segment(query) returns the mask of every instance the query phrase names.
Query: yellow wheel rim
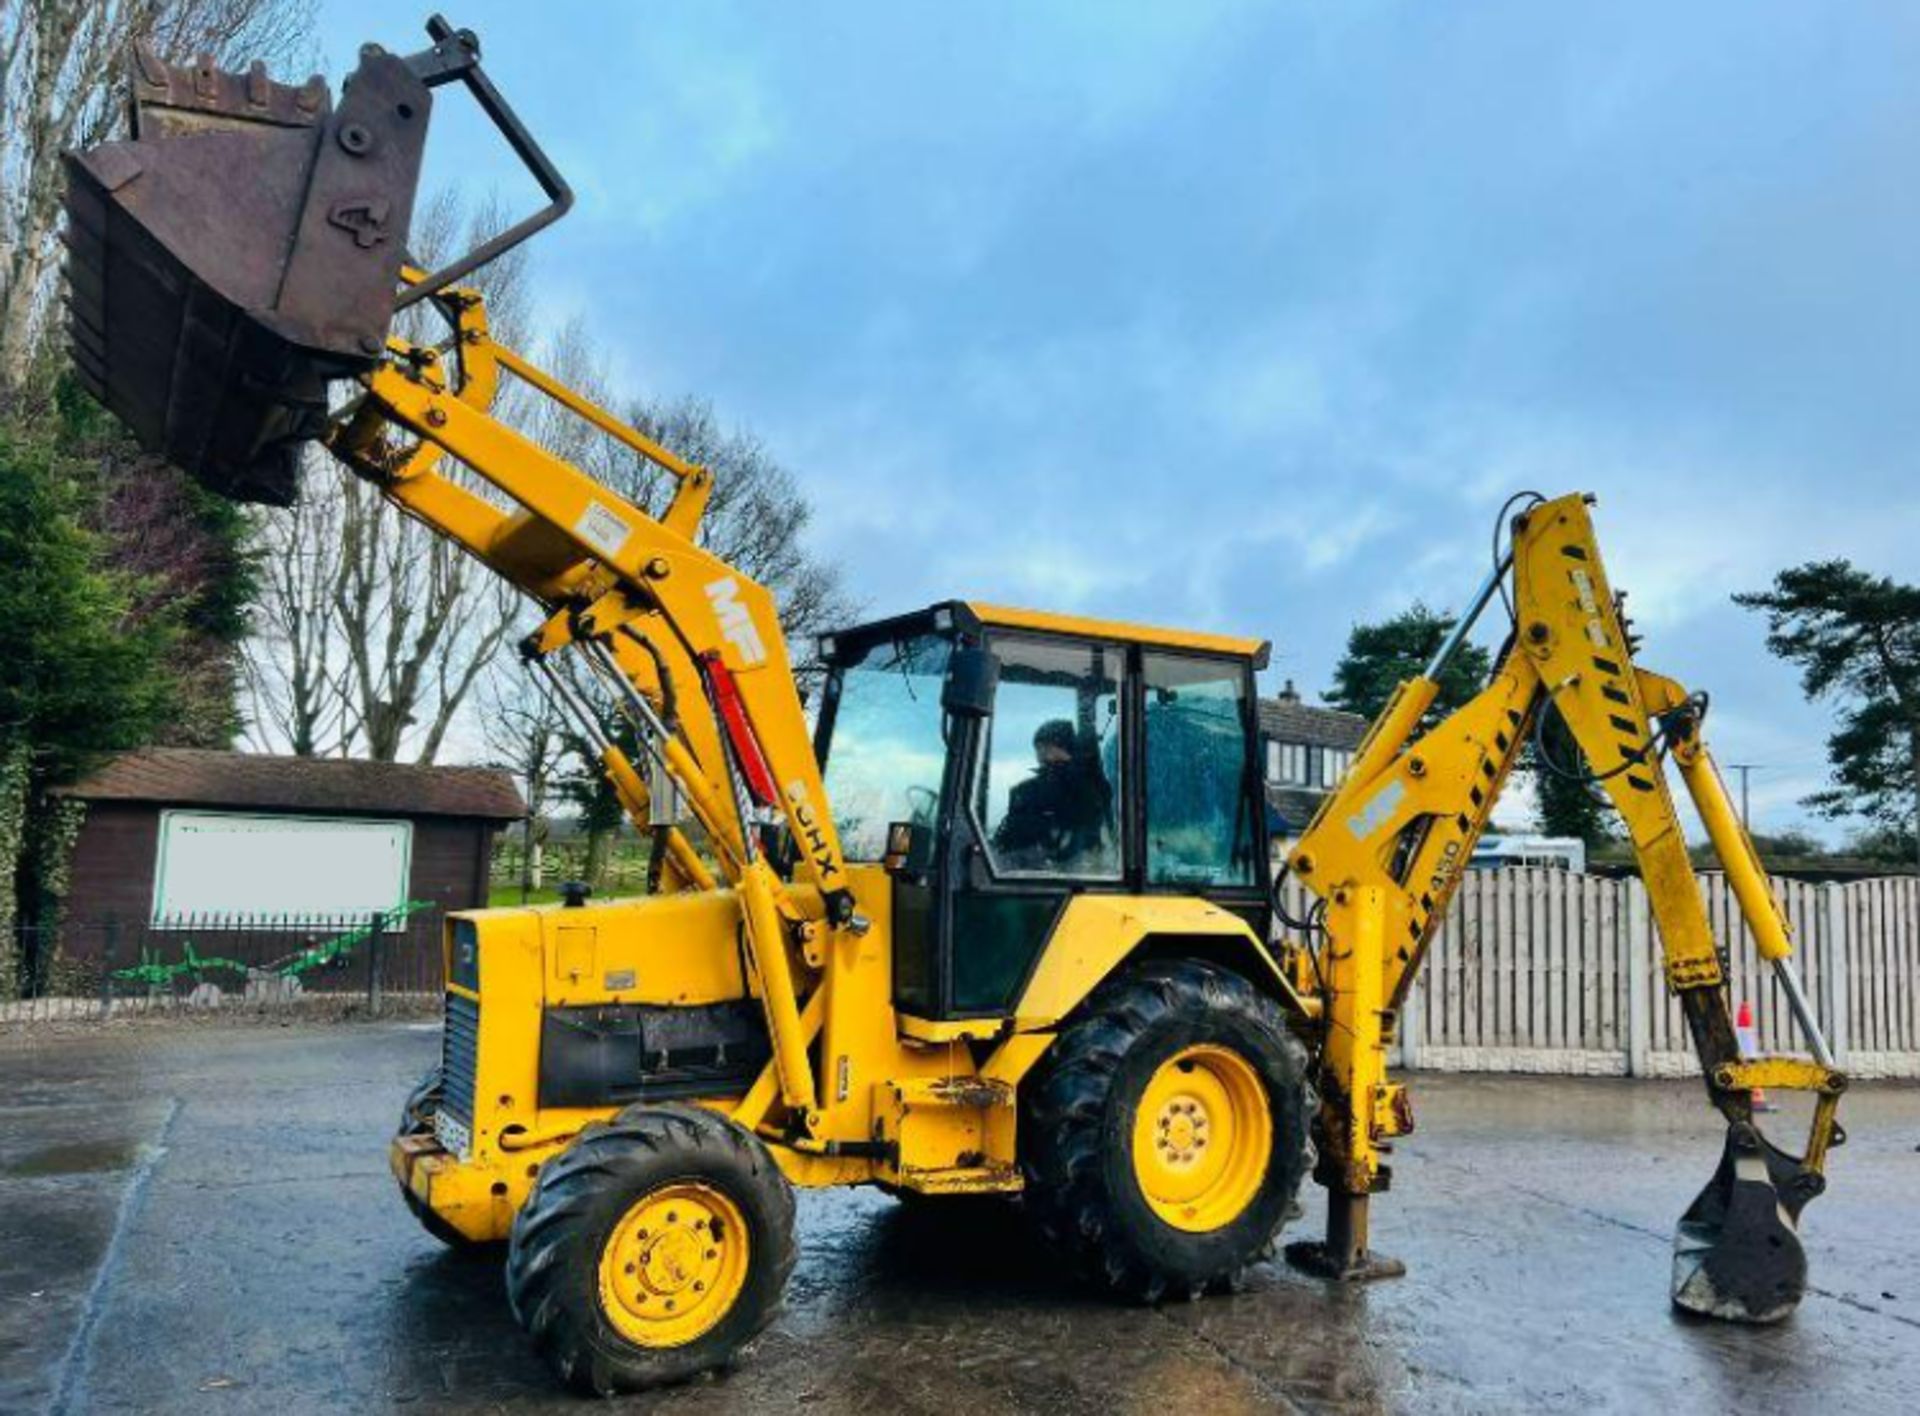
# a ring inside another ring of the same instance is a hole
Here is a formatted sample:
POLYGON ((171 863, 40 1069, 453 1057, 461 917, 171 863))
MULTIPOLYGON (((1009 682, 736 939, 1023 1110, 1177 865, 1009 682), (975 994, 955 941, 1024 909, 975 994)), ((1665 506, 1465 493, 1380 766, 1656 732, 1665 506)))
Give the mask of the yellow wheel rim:
POLYGON ((639 1198, 615 1226, 604 1247, 598 1268, 600 1303, 608 1322, 628 1341, 650 1348, 683 1346, 709 1332, 731 1311, 745 1285, 750 1263, 749 1237, 740 1209, 726 1194, 704 1182, 686 1181, 657 1189, 639 1198))
POLYGON ((1220 1229, 1237 1219, 1253 1202, 1266 1179, 1273 1139, 1273 1124, 1265 1088, 1255 1068, 1239 1054, 1221 1046, 1203 1044, 1187 1047, 1163 1063, 1152 1075, 1136 1113, 1132 1144, 1135 1174, 1145 1199, 1159 1219, 1182 1231, 1201 1233, 1220 1229))

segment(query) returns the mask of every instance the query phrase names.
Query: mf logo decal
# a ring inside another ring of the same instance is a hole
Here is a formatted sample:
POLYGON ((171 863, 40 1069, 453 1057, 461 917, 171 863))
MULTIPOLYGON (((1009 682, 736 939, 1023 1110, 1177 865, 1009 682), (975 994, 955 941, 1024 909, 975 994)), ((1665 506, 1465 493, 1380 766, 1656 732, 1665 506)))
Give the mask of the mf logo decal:
POLYGON ((804 782, 796 778, 786 786, 785 791, 794 821, 798 827, 802 846, 816 867, 820 884, 829 887, 841 874, 804 782))
POLYGON ((739 585, 733 577, 724 577, 706 585, 706 592, 724 637, 734 646, 744 666, 754 666, 766 661, 765 647, 748 609, 739 599, 739 585))

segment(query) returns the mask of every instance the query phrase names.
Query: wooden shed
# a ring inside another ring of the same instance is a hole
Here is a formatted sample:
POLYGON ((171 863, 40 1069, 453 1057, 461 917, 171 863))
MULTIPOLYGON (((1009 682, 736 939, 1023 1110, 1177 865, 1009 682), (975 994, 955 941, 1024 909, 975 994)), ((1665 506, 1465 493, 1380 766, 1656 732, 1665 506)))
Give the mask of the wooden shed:
POLYGON ((61 793, 86 805, 73 856, 67 915, 74 922, 110 919, 156 928, 208 917, 342 918, 393 909, 411 902, 437 912, 486 904, 493 835, 503 824, 524 816, 524 804, 509 775, 502 771, 160 748, 121 755, 61 793))

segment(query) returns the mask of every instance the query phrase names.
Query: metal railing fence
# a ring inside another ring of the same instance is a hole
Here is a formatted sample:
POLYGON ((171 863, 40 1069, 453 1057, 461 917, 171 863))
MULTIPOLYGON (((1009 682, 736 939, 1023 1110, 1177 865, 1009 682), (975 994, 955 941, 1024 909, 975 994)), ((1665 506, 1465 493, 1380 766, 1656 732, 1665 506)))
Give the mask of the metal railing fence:
POLYGON ((205 915, 163 921, 70 917, 50 926, 15 926, 12 941, 24 985, 17 999, 0 1001, 0 1023, 76 1019, 172 1008, 288 1007, 311 1001, 358 1002, 375 1011, 399 997, 435 997, 444 990, 440 910, 413 904, 388 913, 317 917, 205 915))

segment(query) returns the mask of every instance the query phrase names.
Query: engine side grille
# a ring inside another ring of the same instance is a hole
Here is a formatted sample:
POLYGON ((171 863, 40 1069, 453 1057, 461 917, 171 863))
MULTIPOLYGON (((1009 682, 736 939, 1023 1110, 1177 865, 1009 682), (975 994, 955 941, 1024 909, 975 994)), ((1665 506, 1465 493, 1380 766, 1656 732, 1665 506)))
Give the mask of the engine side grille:
POLYGON ((443 1056, 443 1109, 466 1125, 471 1125, 476 1078, 479 1025, 479 1003, 455 994, 448 994, 445 1001, 443 1056))

